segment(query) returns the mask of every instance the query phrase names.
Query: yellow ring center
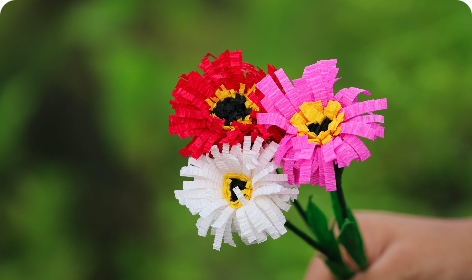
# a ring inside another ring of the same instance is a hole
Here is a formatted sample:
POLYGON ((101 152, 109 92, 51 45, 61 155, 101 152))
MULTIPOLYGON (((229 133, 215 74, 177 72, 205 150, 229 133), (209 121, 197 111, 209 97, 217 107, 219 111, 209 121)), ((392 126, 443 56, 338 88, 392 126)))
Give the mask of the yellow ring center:
POLYGON ((344 112, 337 114, 343 108, 338 101, 329 101, 326 107, 323 106, 320 100, 315 102, 305 102, 299 107, 300 111, 294 114, 290 121, 292 125, 298 128, 297 136, 308 134, 308 143, 316 143, 324 145, 330 141, 333 136, 339 135, 341 128, 340 123, 344 122, 344 112), (326 129, 317 133, 310 130, 309 127, 320 126, 327 123, 329 123, 326 129), (330 119, 327 122, 326 119, 330 119))
MULTIPOLYGON (((253 109, 251 110, 259 112, 260 110, 258 106, 248 98, 248 95, 256 91, 255 85, 246 91, 246 84, 241 83, 238 91, 232 89, 228 90, 222 84, 220 87, 215 93, 215 97, 212 97, 205 100, 210 107, 209 109, 211 113, 216 107, 218 102, 223 101, 227 98, 235 98, 237 93, 238 94, 246 98, 245 104, 244 104, 247 109, 253 109)), ((236 120, 238 122, 244 124, 251 124, 253 119, 249 114, 243 118, 236 120)), ((235 130, 234 126, 228 125, 223 125, 222 129, 227 130, 235 130)), ((211 114, 215 117, 218 117, 213 113, 211 114)))
POLYGON ((242 193, 247 200, 251 200, 252 191, 253 189, 251 180, 246 176, 242 174, 226 173, 224 176, 224 182, 222 190, 223 196, 229 203, 232 208, 239 208, 243 205, 236 196, 233 190, 235 186, 233 180, 241 181, 246 183, 243 189, 239 188, 242 193))

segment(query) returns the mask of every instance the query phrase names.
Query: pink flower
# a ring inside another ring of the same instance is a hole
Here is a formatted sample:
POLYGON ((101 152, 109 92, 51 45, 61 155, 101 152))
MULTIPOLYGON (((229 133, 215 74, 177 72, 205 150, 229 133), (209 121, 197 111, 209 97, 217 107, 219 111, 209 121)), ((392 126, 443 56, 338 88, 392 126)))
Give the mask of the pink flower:
POLYGON ((370 100, 362 102, 357 102, 357 95, 361 93, 371 95, 368 91, 352 87, 342 89, 334 95, 333 85, 340 78, 336 78, 339 69, 335 67, 337 60, 333 59, 318 62, 305 68, 302 78, 294 80, 292 84, 281 68, 274 73, 285 91, 280 90, 271 76, 267 76, 255 85, 265 96, 261 103, 268 113, 257 113, 258 124, 275 125, 285 130, 287 134, 281 141, 275 157, 275 164, 283 163, 284 173, 288 175, 288 183, 297 185, 310 183, 314 185, 326 186, 326 191, 336 191, 334 164, 343 167, 349 166, 352 160, 363 161, 370 156, 370 152, 358 136, 374 140, 378 137, 384 137, 384 128, 379 123, 384 123, 384 117, 371 112, 388 108, 386 99, 370 100))

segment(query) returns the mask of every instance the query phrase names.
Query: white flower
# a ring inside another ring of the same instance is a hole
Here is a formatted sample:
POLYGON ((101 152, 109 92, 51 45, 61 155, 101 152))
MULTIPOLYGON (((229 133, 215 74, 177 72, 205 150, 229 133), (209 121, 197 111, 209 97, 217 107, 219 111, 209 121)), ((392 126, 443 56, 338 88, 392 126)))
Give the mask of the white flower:
POLYGON ((276 173, 277 166, 273 163, 273 158, 279 144, 273 142, 268 144, 258 137, 251 147, 251 137, 247 135, 244 139, 243 149, 240 144, 231 147, 227 144, 223 144, 222 153, 215 145, 211 149, 212 159, 207 155, 202 155, 199 159, 189 158, 189 165, 181 168, 181 176, 193 177, 195 181, 184 181, 183 190, 176 190, 175 195, 181 204, 187 206, 193 215, 201 215, 196 224, 199 236, 206 236, 211 226, 211 234, 215 236, 213 248, 219 251, 224 238, 225 243, 235 246, 232 236, 232 232, 237 232, 246 245, 264 242, 269 234, 274 240, 286 232, 284 225, 286 220, 281 210, 288 211, 291 205, 289 201, 297 198, 298 189, 286 184, 288 175, 276 173))

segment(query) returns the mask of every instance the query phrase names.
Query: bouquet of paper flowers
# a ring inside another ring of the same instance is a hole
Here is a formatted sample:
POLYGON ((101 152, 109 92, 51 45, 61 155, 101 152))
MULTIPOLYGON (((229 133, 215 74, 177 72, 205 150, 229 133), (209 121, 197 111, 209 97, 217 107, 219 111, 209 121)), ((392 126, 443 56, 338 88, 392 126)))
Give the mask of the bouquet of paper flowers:
POLYGON ((343 261, 340 249, 341 244, 361 270, 366 269, 368 262, 364 249, 362 238, 355 219, 344 198, 341 182, 343 169, 351 164, 352 160, 363 161, 370 156, 370 152, 358 136, 373 140, 384 136, 383 117, 372 112, 388 108, 386 99, 370 100, 358 103, 357 96, 361 94, 371 95, 368 91, 353 87, 340 89, 335 95, 333 88, 338 71, 336 59, 320 61, 305 68, 301 78, 290 81, 283 70, 268 65, 267 74, 261 69, 243 61, 241 51, 230 52, 226 51, 217 58, 208 53, 198 67, 205 73, 192 72, 181 75, 170 103, 176 114, 169 116, 169 132, 183 138, 192 137, 190 143, 180 152, 183 157, 189 156, 188 166, 183 167, 180 172, 181 176, 193 177, 193 181, 184 181, 182 190, 176 190, 175 195, 181 205, 185 205, 193 215, 200 215, 196 224, 199 236, 206 236, 209 230, 215 236, 213 248, 219 251, 223 242, 236 247, 232 233, 237 232, 243 242, 248 245, 266 241, 268 236, 276 239, 290 229, 322 254, 326 264, 337 279, 350 279, 355 273, 343 261), (330 192, 339 234, 336 236, 325 215, 310 199, 306 211, 298 202, 299 186, 310 183, 325 188, 330 192), (293 204, 307 224, 315 238, 303 232, 287 220, 282 211, 288 211, 293 204))

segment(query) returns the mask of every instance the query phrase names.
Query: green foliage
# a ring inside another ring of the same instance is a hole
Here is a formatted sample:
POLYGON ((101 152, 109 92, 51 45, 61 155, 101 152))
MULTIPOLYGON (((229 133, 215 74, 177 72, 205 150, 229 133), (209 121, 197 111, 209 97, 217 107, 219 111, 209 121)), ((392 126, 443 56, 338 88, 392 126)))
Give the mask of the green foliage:
POLYGON ((339 243, 343 245, 349 254, 359 267, 361 270, 365 270, 367 267, 368 261, 366 256, 362 237, 359 230, 357 223, 351 211, 348 208, 349 217, 350 218, 346 219, 340 228, 340 233, 338 237, 339 243))
POLYGON ((335 261, 327 260, 325 260, 325 263, 329 268, 336 278, 340 280, 349 279, 355 275, 353 271, 347 267, 345 263, 335 261))
POLYGON ((347 279, 353 276, 355 274, 347 266, 344 262, 342 258, 340 250, 334 234, 333 229, 328 228, 328 222, 326 217, 324 213, 312 202, 312 198, 310 197, 307 208, 306 213, 308 223, 312 231, 315 235, 324 252, 326 252, 327 258, 325 262, 338 279, 347 279))
POLYGON ((362 271, 367 268, 368 261, 366 256, 362 237, 355 218, 350 209, 348 207, 348 219, 344 220, 341 209, 337 194, 333 191, 334 192, 330 192, 333 209, 338 226, 340 230, 340 233, 338 237, 338 242, 344 246, 346 250, 362 271))
POLYGON ((320 244, 325 250, 329 258, 335 261, 342 261, 341 255, 333 230, 328 228, 328 223, 327 219, 325 215, 312 201, 310 196, 306 212, 307 220, 313 233, 314 233, 317 239, 320 244))
POLYGON ((341 208, 340 203, 338 199, 336 191, 331 191, 330 194, 332 205, 333 210, 337 224, 338 224, 339 228, 341 228, 344 223, 344 220, 341 208))

